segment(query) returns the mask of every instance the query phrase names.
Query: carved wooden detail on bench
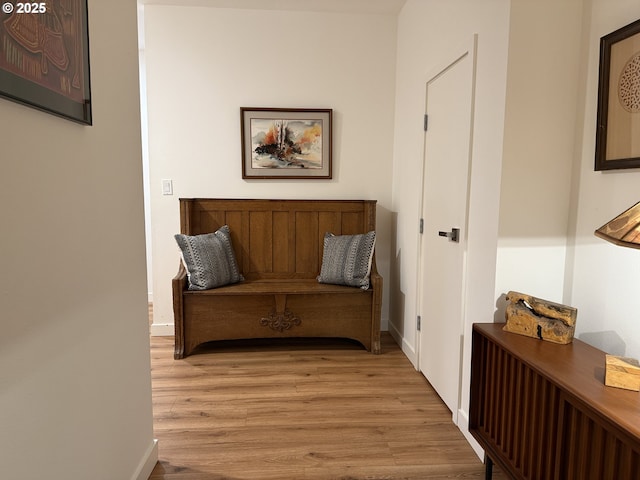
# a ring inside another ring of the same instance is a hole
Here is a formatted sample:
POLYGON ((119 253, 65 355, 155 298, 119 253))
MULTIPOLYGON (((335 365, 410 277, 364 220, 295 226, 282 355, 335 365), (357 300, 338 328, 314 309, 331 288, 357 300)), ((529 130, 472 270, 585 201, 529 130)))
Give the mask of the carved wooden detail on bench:
POLYGON ((283 294, 275 294, 275 306, 267 317, 261 318, 260 325, 267 326, 273 330, 281 333, 292 328, 294 326, 300 326, 302 322, 300 318, 294 315, 290 310, 286 308, 287 299, 287 295, 283 294))
POLYGON ((301 320, 288 310, 286 310, 282 313, 277 313, 275 309, 267 316, 260 319, 260 325, 267 326, 273 330, 280 332, 291 329, 292 327, 301 325, 301 320))

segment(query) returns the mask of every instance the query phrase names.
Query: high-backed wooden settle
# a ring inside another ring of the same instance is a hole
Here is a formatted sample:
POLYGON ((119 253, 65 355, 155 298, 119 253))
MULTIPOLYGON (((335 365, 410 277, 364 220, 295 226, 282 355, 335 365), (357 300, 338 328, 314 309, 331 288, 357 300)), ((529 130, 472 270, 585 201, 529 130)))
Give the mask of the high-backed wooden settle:
POLYGON ((378 354, 380 350, 380 324, 382 293, 382 278, 377 272, 374 255, 371 271, 371 285, 368 290, 338 285, 319 284, 316 279, 321 269, 325 231, 340 235, 360 234, 375 230, 375 200, 259 200, 237 199, 180 199, 180 230, 182 234, 193 235, 213 232, 225 224, 229 226, 236 258, 245 282, 203 291, 187 291, 186 272, 182 264, 172 283, 175 325, 175 358, 188 356, 201 343, 217 340, 288 337, 342 337, 357 340, 368 350, 378 354))

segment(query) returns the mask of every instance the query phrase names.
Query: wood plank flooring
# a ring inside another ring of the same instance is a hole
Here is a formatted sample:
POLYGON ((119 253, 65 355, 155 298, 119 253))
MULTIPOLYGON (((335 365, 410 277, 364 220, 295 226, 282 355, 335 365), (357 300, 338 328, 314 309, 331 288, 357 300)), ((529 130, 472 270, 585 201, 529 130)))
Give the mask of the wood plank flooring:
MULTIPOLYGON (((276 480, 300 479, 319 480, 339 479, 346 480, 412 480, 452 478, 484 478, 484 467, 460 432, 450 421, 450 413, 422 375, 416 371, 390 336, 383 334, 383 354, 376 356, 347 341, 301 340, 271 343, 250 342, 230 344, 201 350, 199 354, 173 361, 173 337, 151 337, 151 353, 155 435, 159 440, 159 461, 152 473, 150 480, 276 480)), ((494 472, 495 480, 506 478, 494 472)))

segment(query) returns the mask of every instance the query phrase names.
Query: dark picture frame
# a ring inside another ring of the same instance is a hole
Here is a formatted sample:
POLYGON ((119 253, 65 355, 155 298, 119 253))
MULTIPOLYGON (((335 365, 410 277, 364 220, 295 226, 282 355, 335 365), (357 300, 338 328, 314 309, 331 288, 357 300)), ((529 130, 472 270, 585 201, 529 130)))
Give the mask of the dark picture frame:
POLYGON ((332 179, 332 109, 321 109, 240 107, 241 119, 242 179, 332 179))
POLYGON ((65 0, 65 2, 39 2, 21 3, 5 2, 0 17, 0 42, 2 53, 0 57, 0 96, 13 101, 86 125, 92 125, 92 116, 90 82, 88 21, 87 0, 65 0))
POLYGON ((640 168, 640 106, 640 19, 600 38, 600 54, 595 165, 595 171, 635 168, 640 168))

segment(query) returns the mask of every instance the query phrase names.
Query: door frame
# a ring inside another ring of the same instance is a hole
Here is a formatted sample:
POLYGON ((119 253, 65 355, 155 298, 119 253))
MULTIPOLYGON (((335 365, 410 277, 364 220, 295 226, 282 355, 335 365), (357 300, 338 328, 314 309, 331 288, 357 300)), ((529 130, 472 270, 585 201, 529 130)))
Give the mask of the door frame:
MULTIPOLYGON (((452 422, 458 426, 458 422, 461 400, 464 343, 465 339, 464 335, 467 318, 467 269, 468 233, 473 156, 477 68, 477 54, 478 34, 474 34, 471 38, 457 47, 447 51, 433 69, 428 72, 423 83, 425 85, 423 101, 425 115, 427 111, 427 87, 429 83, 443 74, 451 67, 468 55, 470 56, 472 73, 470 118, 468 157, 468 168, 466 192, 466 212, 461 241, 463 250, 461 309, 460 330, 461 334, 459 355, 458 388, 457 408, 452 413, 452 422)), ((416 358, 416 370, 420 371, 420 362, 422 335, 424 331, 418 329, 417 316, 423 316, 422 291, 423 266, 424 254, 422 246, 423 233, 418 230, 416 238, 418 257, 417 279, 416 312, 416 344, 415 348, 416 358)), ((424 218, 424 211, 426 156, 426 130, 423 137, 422 159, 420 175, 421 181, 421 189, 419 199, 419 221, 424 218)))

